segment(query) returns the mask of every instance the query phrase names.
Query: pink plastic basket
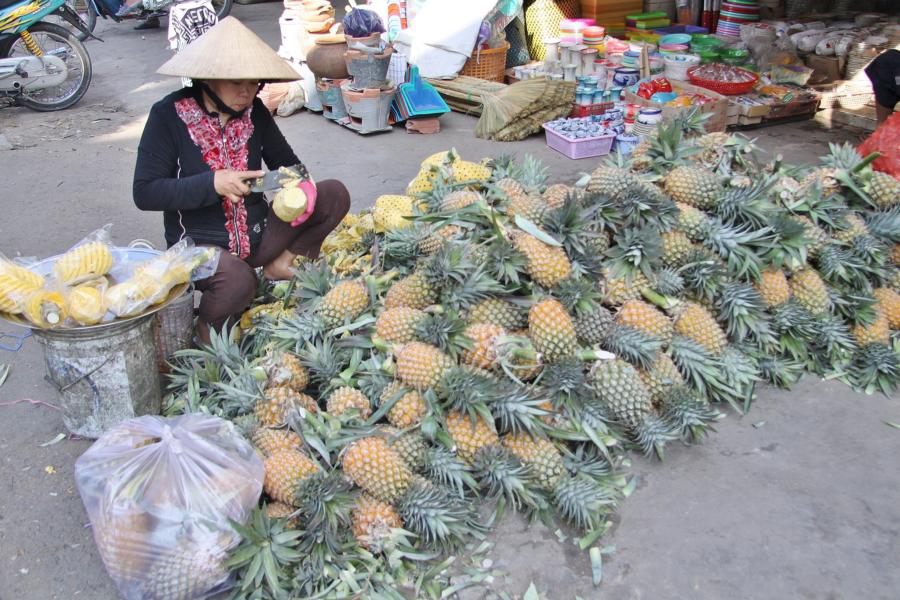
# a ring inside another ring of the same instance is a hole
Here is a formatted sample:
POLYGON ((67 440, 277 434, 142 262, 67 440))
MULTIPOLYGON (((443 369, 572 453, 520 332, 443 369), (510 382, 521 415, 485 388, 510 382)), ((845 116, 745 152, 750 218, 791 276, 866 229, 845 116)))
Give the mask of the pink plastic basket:
POLYGON ((584 138, 572 140, 564 137, 548 128, 544 123, 547 145, 571 159, 580 159, 601 156, 608 154, 617 135, 614 134, 590 138, 584 138))

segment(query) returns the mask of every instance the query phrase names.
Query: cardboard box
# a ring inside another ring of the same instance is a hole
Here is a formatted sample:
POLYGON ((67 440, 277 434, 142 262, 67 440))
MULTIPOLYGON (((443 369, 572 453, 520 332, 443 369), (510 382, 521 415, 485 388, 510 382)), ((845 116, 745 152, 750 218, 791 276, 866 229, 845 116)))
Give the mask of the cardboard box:
MULTIPOLYGON (((675 80, 670 80, 674 91, 678 93, 686 93, 701 94, 714 100, 700 107, 701 113, 709 113, 713 115, 705 122, 706 132, 718 132, 725 131, 727 124, 728 98, 711 90, 695 86, 686 82, 675 80)), ((649 101, 633 93, 628 88, 623 91, 622 97, 625 102, 645 106, 649 106, 662 109, 663 119, 672 117, 690 108, 674 107, 649 101)))
POLYGON ((808 54, 805 59, 807 66, 815 70, 809 83, 822 84, 840 80, 843 72, 843 66, 842 62, 838 57, 832 56, 821 56, 814 54, 808 54))
POLYGON ((729 97, 729 110, 740 116, 753 117, 764 117, 768 115, 772 104, 771 101, 756 94, 750 94, 729 97))

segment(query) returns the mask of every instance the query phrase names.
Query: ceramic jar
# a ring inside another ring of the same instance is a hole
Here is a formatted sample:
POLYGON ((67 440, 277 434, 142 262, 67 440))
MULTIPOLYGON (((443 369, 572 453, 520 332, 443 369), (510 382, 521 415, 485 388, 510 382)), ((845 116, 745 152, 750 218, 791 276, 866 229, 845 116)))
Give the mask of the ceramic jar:
POLYGON ((317 79, 325 78, 334 79, 346 79, 349 75, 344 55, 348 50, 344 34, 336 35, 326 35, 317 37, 315 45, 307 54, 307 64, 311 71, 316 75, 317 79))
POLYGON ((617 87, 624 88, 632 86, 640 80, 640 74, 639 69, 627 67, 619 67, 614 70, 613 82, 617 87))

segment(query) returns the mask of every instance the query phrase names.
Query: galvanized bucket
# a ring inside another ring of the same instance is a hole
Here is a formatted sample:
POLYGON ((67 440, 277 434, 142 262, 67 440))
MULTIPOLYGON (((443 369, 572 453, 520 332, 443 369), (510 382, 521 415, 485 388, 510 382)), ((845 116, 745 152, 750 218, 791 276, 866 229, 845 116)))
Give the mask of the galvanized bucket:
POLYGON ((154 333, 154 314, 135 319, 87 328, 50 330, 34 329, 33 335, 43 347, 47 374, 46 378, 59 392, 64 424, 71 433, 88 438, 97 438, 106 430, 124 419, 147 414, 159 414, 161 398, 154 333))

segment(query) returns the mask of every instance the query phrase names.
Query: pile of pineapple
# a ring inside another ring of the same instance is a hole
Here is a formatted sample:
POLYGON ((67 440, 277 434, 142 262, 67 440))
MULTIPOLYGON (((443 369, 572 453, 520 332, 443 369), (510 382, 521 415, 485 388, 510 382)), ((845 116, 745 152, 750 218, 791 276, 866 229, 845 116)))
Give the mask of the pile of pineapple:
POLYGON ((268 291, 231 332, 214 337, 209 348, 180 353, 172 374, 168 412, 206 411, 233 419, 266 458, 265 499, 229 564, 239 574, 237 597, 278 597, 288 590, 299 596, 400 598, 399 589, 423 597, 439 595, 448 575, 446 557, 481 539, 497 512, 510 508, 549 522, 558 519, 580 531, 582 548, 592 546, 631 487, 626 471, 631 451, 662 457, 667 444, 702 440, 727 405, 746 412, 761 382, 788 389, 806 372, 841 379, 860 391, 891 393, 900 381, 900 186, 846 146, 836 147, 813 169, 761 161, 751 140, 735 135, 703 134, 701 117, 691 113, 664 125, 627 160, 615 156, 574 185, 549 183, 546 170, 536 159, 465 162, 452 151, 428 157, 406 194, 379 197, 372 212, 349 216, 325 243, 323 260, 302 264, 293 280, 268 291))

